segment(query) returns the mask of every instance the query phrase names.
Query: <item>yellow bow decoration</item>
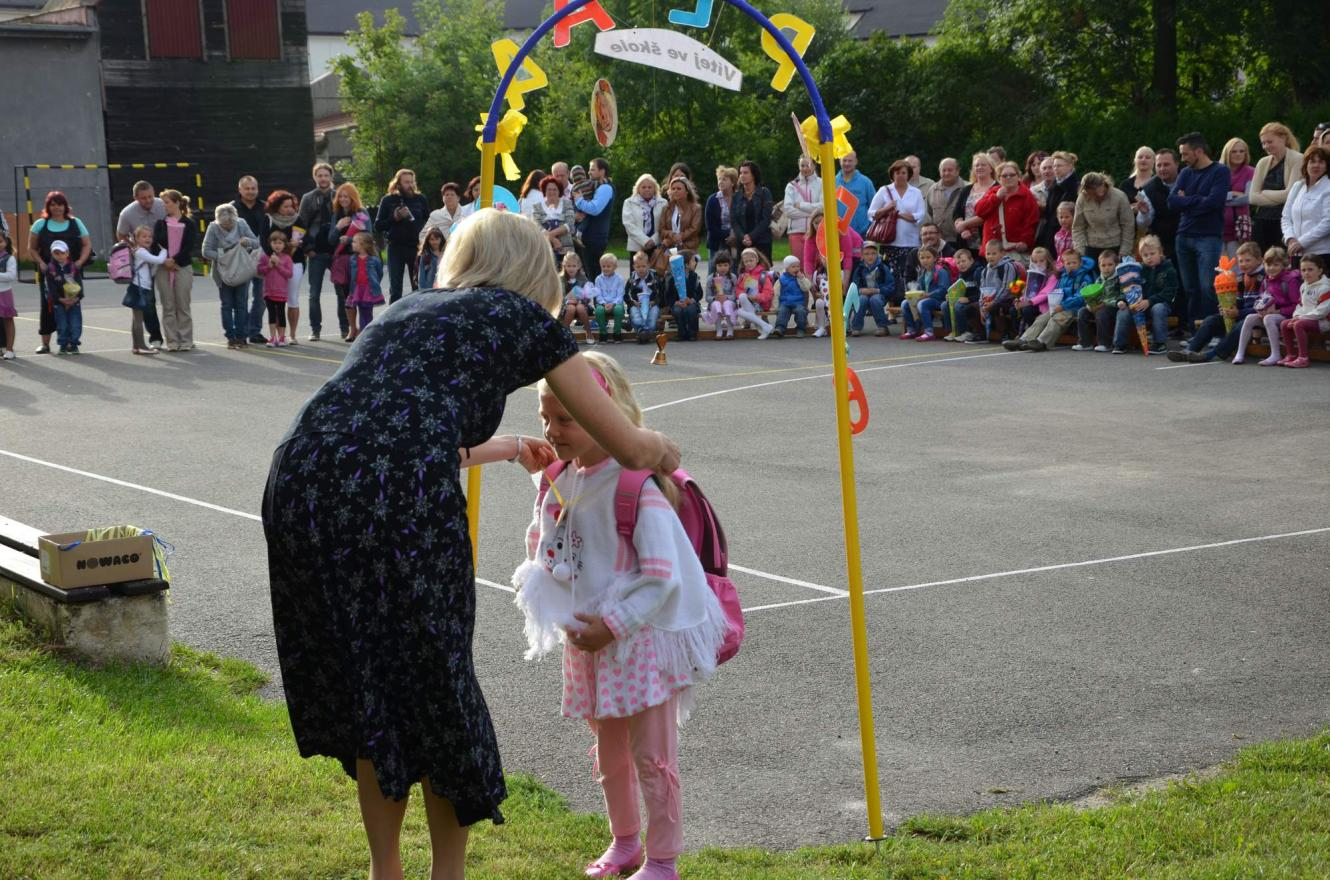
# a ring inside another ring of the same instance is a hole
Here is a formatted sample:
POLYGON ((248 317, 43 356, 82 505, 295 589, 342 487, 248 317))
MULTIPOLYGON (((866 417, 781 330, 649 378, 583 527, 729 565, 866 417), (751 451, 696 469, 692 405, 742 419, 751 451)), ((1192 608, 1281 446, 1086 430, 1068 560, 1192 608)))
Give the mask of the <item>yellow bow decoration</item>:
MULTIPOLYGON (((839 159, 854 150, 846 137, 846 133, 852 128, 851 124, 844 115, 839 115, 831 119, 831 124, 833 136, 833 151, 835 158, 839 159)), ((818 123, 815 116, 810 116, 802 122, 801 127, 806 139, 809 144, 821 144, 818 128, 818 123)))
MULTIPOLYGON (((501 159, 506 180, 515 181, 521 179, 521 173, 512 156, 516 146, 517 139, 527 122, 527 116, 514 109, 509 109, 496 126, 495 151, 501 159)), ((480 115, 482 123, 474 128, 482 134, 476 143, 477 148, 483 150, 483 130, 489 114, 482 112, 480 115)))

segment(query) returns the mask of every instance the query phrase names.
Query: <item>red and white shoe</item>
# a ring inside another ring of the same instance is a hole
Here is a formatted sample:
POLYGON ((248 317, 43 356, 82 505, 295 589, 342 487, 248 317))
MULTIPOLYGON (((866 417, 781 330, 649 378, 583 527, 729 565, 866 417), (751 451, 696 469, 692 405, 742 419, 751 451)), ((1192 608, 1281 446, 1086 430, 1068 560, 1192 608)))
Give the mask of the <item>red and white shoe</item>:
POLYGON ((927 331, 915 337, 916 341, 926 342, 927 341, 932 341, 936 338, 934 334, 927 331))

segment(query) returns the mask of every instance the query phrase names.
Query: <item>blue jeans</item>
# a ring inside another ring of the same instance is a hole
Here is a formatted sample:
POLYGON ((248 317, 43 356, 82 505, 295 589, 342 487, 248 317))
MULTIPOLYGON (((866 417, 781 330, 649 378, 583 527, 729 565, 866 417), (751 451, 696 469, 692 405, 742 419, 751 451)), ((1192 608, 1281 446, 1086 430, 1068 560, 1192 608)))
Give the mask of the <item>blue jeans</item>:
POLYGON ((1214 278, 1222 248, 1222 237, 1177 235, 1175 247, 1181 286, 1175 308, 1183 334, 1190 334, 1194 328, 1194 322, 1217 312, 1218 304, 1214 289, 1214 278))
POLYGON ((144 327, 148 337, 147 341, 151 343, 163 343, 163 337, 157 311, 155 293, 152 288, 148 288, 144 290, 147 300, 146 307, 142 310, 143 314, 144 327))
MULTIPOLYGON (((902 304, 902 313, 907 316, 907 327, 911 332, 920 333, 924 332, 933 333, 935 315, 940 311, 944 329, 951 332, 949 308, 945 298, 937 299, 930 297, 925 297, 918 302, 920 317, 918 321, 914 321, 913 316, 906 304, 902 304)), ((960 310, 958 305, 958 324, 960 310)))
MULTIPOLYGON (((245 286, 250 290, 251 300, 248 309, 248 320, 239 324, 243 328, 248 327, 248 333, 243 335, 246 339, 252 336, 264 336, 266 317, 266 306, 263 296, 263 276, 257 276, 245 286)), ((240 307, 244 308, 243 300, 240 307)))
POLYGON ((859 308, 852 317, 852 324, 851 329, 857 332, 863 329, 867 312, 871 310, 876 326, 880 329, 886 329, 889 321, 885 308, 886 302, 885 296, 880 293, 861 298, 859 308))
POLYGON ((807 309, 805 305, 789 305, 781 304, 778 309, 775 327, 776 332, 783 334, 787 328, 790 318, 794 317, 796 324, 796 331, 805 333, 807 326, 807 309))
POLYGON ((229 341, 238 342, 247 340, 250 334, 246 332, 250 325, 246 309, 246 299, 248 284, 235 287, 218 284, 221 306, 221 320, 225 335, 229 341))
POLYGON ((631 321, 633 326, 638 332, 651 334, 655 333, 658 325, 660 310, 658 305, 640 302, 631 309, 631 321))
MULTIPOLYGON (((329 271, 332 259, 332 254, 310 253, 307 258, 307 273, 309 281, 309 318, 311 333, 316 334, 320 333, 322 325, 322 311, 320 299, 325 274, 329 271)), ((338 314, 342 332, 346 331, 346 317, 343 309, 338 308, 338 314)))
POLYGON ((1186 347, 1189 352, 1202 352, 1213 338, 1223 335, 1222 341, 1209 353, 1209 359, 1219 358, 1227 359, 1236 354, 1240 339, 1243 322, 1243 317, 1236 318, 1231 330, 1226 330, 1223 317, 1217 313, 1204 319, 1186 347))
POLYGON ((80 344, 82 325, 81 304, 77 303, 67 308, 56 301, 54 308, 54 315, 57 337, 57 344, 61 347, 80 344))
MULTIPOLYGON (((1168 321, 1170 314, 1170 307, 1163 303, 1157 303, 1149 307, 1146 313, 1148 322, 1151 326, 1151 340, 1156 345, 1163 345, 1167 339, 1168 321)), ((1129 309, 1121 309, 1117 311, 1113 347, 1119 349, 1127 348, 1129 339, 1135 332, 1135 314, 1129 309)))
POLYGON ((394 242, 389 242, 387 248, 387 262, 386 269, 390 288, 389 299, 389 304, 397 302, 403 296, 403 270, 411 280, 412 291, 416 290, 414 278, 410 277, 416 253, 412 247, 394 242))

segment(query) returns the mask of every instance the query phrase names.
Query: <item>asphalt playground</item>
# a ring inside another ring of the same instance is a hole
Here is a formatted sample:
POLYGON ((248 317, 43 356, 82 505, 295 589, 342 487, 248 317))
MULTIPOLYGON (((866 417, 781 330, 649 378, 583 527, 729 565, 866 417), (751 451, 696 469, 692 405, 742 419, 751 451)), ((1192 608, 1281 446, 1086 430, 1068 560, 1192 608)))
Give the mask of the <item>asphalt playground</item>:
MULTIPOLYGON (((854 445, 882 804, 889 825, 920 812, 964 812, 1030 800, 1074 798, 1097 788, 1212 765, 1254 741, 1315 733, 1330 721, 1330 370, 1171 364, 1167 359, 1060 351, 1042 354, 868 337, 852 340, 851 361, 865 386, 872 418, 854 445)), ((854 840, 866 834, 834 425, 829 339, 670 343, 667 367, 649 365, 651 347, 609 346, 634 379, 650 425, 671 434, 722 516, 749 629, 743 649, 698 695, 698 709, 682 733, 681 758, 688 845, 787 847, 854 840)), ((36 355, 35 287, 19 285, 19 360, 0 363, 0 463, 7 486, 0 514, 50 532, 125 522, 153 529, 173 543, 172 635, 191 646, 252 661, 274 677, 265 695, 280 699, 259 508, 271 452, 305 398, 335 371, 347 346, 336 339, 280 350, 226 351, 214 285, 199 277, 193 290, 197 351, 134 357, 120 287, 89 281, 82 356, 36 355)), ((485 468, 475 655, 508 770, 538 777, 580 810, 599 809, 585 725, 559 717, 559 662, 525 663, 520 618, 506 584, 520 557, 534 486, 514 465, 485 468)), ((535 394, 521 389, 510 400, 503 430, 539 433, 535 394)))

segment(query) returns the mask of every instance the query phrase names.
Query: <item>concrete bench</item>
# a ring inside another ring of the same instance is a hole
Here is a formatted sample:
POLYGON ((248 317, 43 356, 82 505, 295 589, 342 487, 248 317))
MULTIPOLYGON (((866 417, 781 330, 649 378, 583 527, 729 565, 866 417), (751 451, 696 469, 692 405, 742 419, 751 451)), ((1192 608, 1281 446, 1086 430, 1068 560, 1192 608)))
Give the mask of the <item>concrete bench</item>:
POLYGON ((0 600, 10 599, 23 617, 41 629, 52 644, 98 662, 145 662, 164 665, 170 658, 170 638, 166 594, 170 584, 162 579, 151 579, 66 590, 46 583, 41 576, 37 538, 43 533, 21 523, 0 517, 0 600))

